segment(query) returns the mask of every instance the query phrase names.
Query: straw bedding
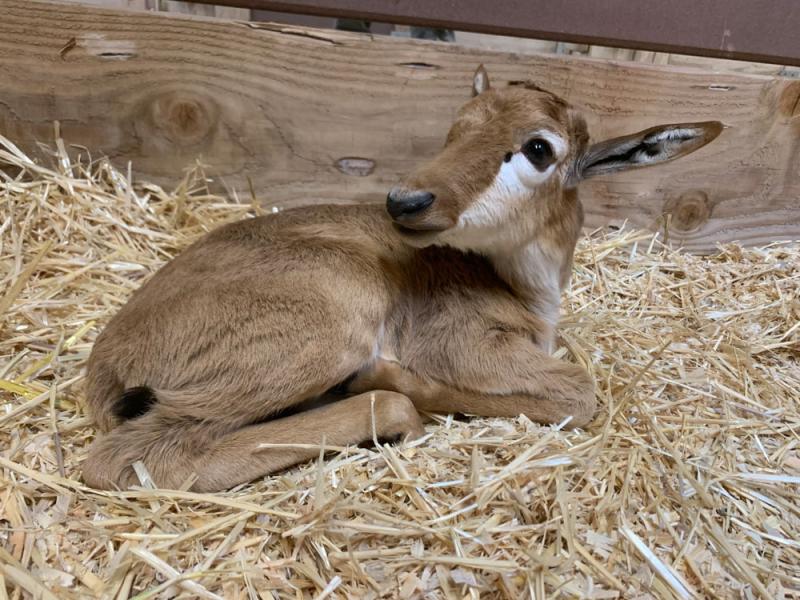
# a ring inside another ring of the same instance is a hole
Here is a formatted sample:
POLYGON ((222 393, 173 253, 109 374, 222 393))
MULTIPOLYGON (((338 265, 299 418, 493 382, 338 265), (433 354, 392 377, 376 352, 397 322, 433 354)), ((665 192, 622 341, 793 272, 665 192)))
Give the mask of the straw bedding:
POLYGON ((213 226, 261 212, 254 199, 211 195, 198 168, 174 191, 137 183, 104 162, 71 164, 60 142, 52 169, 36 165, 4 138, 0 143, 0 330, 0 598, 546 598, 800 598, 800 365, 800 246, 745 249, 730 244, 708 258, 667 250, 651 235, 627 230, 594 233, 579 244, 573 283, 565 299, 559 354, 592 370, 602 411, 584 432, 539 426, 527 420, 435 417, 424 440, 409 446, 321 450, 321 459, 222 494, 155 490, 142 470, 140 488, 113 493, 90 490, 80 482, 80 465, 95 434, 82 406, 82 370, 94 337, 135 288, 170 257, 213 226))

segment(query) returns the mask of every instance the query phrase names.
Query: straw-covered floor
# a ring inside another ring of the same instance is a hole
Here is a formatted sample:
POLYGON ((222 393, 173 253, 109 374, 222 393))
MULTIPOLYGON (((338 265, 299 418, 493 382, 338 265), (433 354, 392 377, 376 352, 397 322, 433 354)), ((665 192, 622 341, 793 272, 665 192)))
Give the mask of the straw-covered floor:
POLYGON ((140 488, 114 493, 93 491, 80 482, 80 466, 95 433, 82 408, 82 370, 95 336, 136 287, 176 252, 219 223, 251 216, 260 210, 250 198, 228 199, 210 194, 196 171, 174 192, 137 184, 102 161, 87 167, 69 163, 61 145, 53 170, 35 165, 6 140, 0 143, 0 329, 0 598, 393 598, 800 598, 800 286, 800 246, 746 250, 732 245, 705 259, 667 250, 649 235, 627 231, 596 234, 580 243, 572 287, 564 302, 561 355, 588 366, 597 383, 601 412, 586 431, 564 431, 518 419, 456 419, 442 415, 428 426, 428 437, 412 446, 346 450, 230 492, 210 495, 148 489, 146 476, 140 488))

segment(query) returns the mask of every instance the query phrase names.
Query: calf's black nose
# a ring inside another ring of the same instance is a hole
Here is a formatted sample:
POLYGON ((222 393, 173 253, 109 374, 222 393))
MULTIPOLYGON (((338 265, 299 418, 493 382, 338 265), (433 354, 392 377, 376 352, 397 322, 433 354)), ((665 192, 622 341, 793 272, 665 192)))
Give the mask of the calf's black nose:
POLYGON ((423 191, 398 191, 392 190, 388 195, 386 204, 387 210, 391 217, 396 219, 405 216, 409 216, 420 212, 431 205, 435 199, 435 195, 429 192, 423 191))

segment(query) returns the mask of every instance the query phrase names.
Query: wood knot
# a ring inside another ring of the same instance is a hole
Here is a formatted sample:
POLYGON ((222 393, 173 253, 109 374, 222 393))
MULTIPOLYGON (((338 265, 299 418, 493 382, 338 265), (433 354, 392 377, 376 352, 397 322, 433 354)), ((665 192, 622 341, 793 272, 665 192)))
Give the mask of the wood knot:
POLYGON ((679 197, 668 200, 663 207, 664 216, 670 215, 670 227, 682 232, 689 232, 697 230, 707 222, 711 216, 713 205, 705 191, 693 190, 683 193, 679 197))
POLYGON ((186 92, 170 92, 159 96, 153 101, 150 108, 150 120, 154 130, 173 144, 181 146, 195 146, 207 138, 216 126, 219 111, 215 103, 210 99, 194 94, 186 92))
POLYGON ((336 168, 341 172, 347 175, 358 177, 365 177, 369 175, 374 171, 376 164, 374 160, 357 157, 343 157, 336 161, 336 168))

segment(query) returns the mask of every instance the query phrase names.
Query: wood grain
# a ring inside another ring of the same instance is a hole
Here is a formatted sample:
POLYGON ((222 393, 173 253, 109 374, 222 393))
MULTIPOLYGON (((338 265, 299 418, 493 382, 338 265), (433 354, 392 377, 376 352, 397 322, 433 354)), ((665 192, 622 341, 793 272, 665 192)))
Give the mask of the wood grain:
POLYGON ((236 8, 232 7, 198 4, 191 2, 173 0, 169 0, 163 4, 167 12, 171 12, 233 20, 249 20, 251 11, 246 8, 236 8))
POLYGON ((665 166, 606 177, 583 186, 589 226, 624 220, 657 230, 662 228, 665 208, 673 214, 670 240, 694 251, 710 250, 719 242, 737 240, 750 244, 800 238, 800 184, 798 178, 800 131, 800 81, 565 56, 523 56, 413 40, 363 36, 341 32, 120 11, 37 0, 0 0, 0 131, 28 151, 35 151, 37 142, 52 142, 54 120, 59 120, 65 141, 108 156, 121 167, 131 162, 137 176, 168 185, 201 156, 220 186, 246 194, 249 179, 265 204, 283 207, 312 202, 381 202, 396 179, 439 149, 456 109, 467 99, 473 70, 484 62, 495 84, 530 78, 584 107, 594 137, 613 136, 664 122, 720 119, 728 126, 718 140, 690 157, 665 166), (61 52, 73 38, 74 48, 61 52))
POLYGON ((157 9, 158 0, 62 0, 67 2, 98 6, 108 8, 116 8, 136 10, 153 10, 157 9))
POLYGON ((210 4, 199 4, 192 2, 173 0, 63 0, 61 1, 88 5, 92 5, 105 8, 116 8, 138 10, 162 11, 207 17, 215 17, 230 20, 250 20, 251 13, 250 9, 237 8, 210 4))

